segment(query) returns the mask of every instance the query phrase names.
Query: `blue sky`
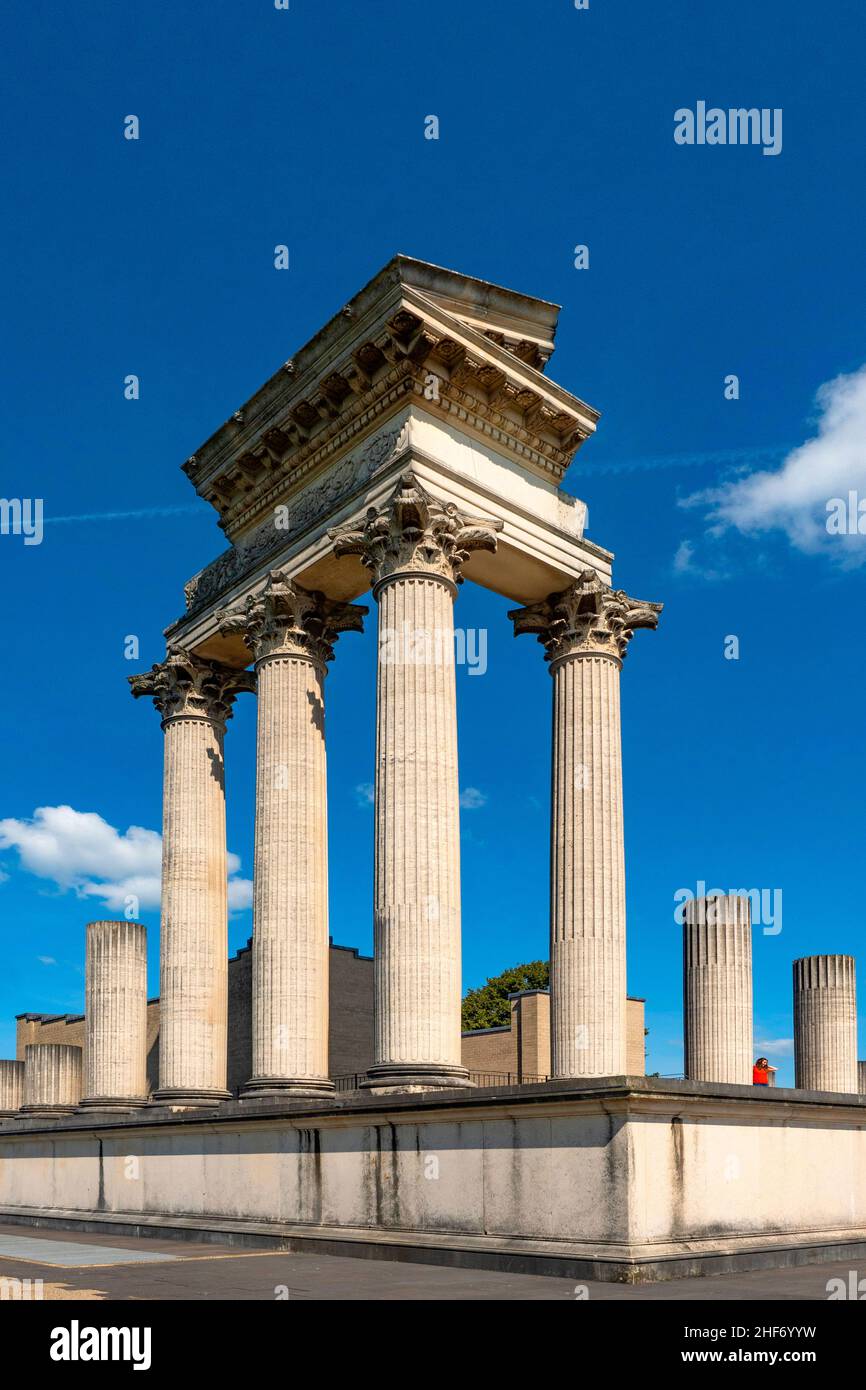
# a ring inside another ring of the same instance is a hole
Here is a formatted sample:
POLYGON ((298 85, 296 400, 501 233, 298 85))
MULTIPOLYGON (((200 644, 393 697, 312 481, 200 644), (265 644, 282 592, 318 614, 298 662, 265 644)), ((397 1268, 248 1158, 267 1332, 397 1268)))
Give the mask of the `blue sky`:
MULTIPOLYGON (((183 610, 183 582, 224 548, 213 511, 197 499, 179 466, 195 447, 398 250, 563 304, 551 376, 604 412, 597 435, 579 452, 566 486, 589 504, 589 537, 616 552, 616 585, 666 606, 658 633, 636 635, 622 676, 630 991, 647 996, 651 1070, 681 1071, 681 946, 673 895, 695 885, 782 890, 782 932, 754 935, 756 1038, 790 1078, 792 958, 863 947, 864 537, 826 535, 825 499, 866 485, 862 55, 866 21, 860 0, 819 11, 799 0, 717 6, 564 0, 407 6, 403 1, 294 0, 286 13, 264 0, 221 0, 205 5, 44 1, 2 18, 12 76, 2 100, 9 143, 3 190, 5 356, 2 496, 45 499, 43 544, 0 535, 5 675, 0 690, 0 822, 13 822, 0 856, 0 1055, 13 1055, 15 1013, 82 1008, 84 922, 113 914, 100 887, 153 853, 153 840, 129 847, 128 827, 160 830, 162 741, 156 711, 130 699, 125 677, 162 656, 162 629, 183 610), (698 104, 783 110, 783 147, 676 145, 673 112, 698 104), (26 866, 18 847, 37 808, 67 806, 107 823, 67 821, 51 854, 26 866), (274 271, 275 244, 290 246, 291 270, 274 271), (125 115, 139 115, 140 140, 123 139, 125 115), (127 373, 141 377, 140 400, 123 397, 127 373), (123 658, 128 634, 140 637, 140 661, 123 658), (589 270, 574 269, 575 245, 589 246, 589 270), (439 116, 440 139, 424 140, 427 115, 439 116), (739 399, 725 399, 728 375, 739 377, 739 399), (728 636, 739 637, 739 659, 724 658, 728 636)), ((465 584, 458 621, 488 630, 488 673, 458 672, 462 787, 475 789, 462 816, 465 985, 546 951, 550 681, 535 642, 513 640, 504 600, 465 584)), ((345 636, 328 680, 332 932, 336 942, 371 949, 372 813, 361 789, 373 778, 375 640, 345 636)), ((229 846, 247 879, 252 871, 254 708, 241 701, 227 740, 229 846)), ((157 992, 157 910, 148 907, 152 992, 157 992)), ((233 949, 251 933, 248 910, 229 922, 233 949)))

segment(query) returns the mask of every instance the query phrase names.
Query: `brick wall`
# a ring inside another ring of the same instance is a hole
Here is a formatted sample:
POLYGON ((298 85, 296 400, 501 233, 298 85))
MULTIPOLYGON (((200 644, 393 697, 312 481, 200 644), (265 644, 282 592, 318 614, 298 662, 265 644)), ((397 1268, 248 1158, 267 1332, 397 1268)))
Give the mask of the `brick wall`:
MULTIPOLYGON (((550 998, 548 990, 523 991, 511 996, 511 1023, 507 1027, 474 1031, 462 1034, 462 1062, 472 1073, 508 1073, 517 1076, 547 1076, 550 1071, 550 998)), ((626 1003, 626 1067, 628 1075, 645 1075, 644 999, 628 997, 626 1003)))
POLYGON ((472 1072, 489 1073, 516 1074, 518 1069, 517 1050, 517 1035, 512 1026, 494 1028, 462 1034, 462 1064, 472 1072))
POLYGON ((16 1017, 16 1060, 25 1060, 25 1046, 34 1043, 57 1043, 84 1047, 84 1014, 51 1015, 25 1014, 16 1017))
POLYGON ((646 1058, 645 1035, 645 1000, 628 996, 626 1006, 626 1069, 628 1075, 645 1075, 646 1058))
POLYGON ((330 972, 329 1063, 331 1076, 341 1076, 367 1071, 374 1059, 373 987, 373 958, 361 955, 352 948, 332 945, 330 951, 330 972))

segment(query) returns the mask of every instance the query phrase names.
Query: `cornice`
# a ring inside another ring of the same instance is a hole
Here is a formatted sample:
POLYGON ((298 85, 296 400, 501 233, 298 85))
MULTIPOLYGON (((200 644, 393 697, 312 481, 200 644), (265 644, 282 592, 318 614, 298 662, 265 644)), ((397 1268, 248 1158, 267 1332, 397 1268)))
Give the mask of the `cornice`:
POLYGON ((493 440, 531 472, 560 483, 576 449, 594 429, 599 413, 543 376, 544 349, 530 338, 517 339, 501 326, 484 331, 452 314, 415 286, 401 281, 399 267, 384 271, 281 372, 276 374, 184 467, 198 491, 220 514, 220 523, 232 541, 254 526, 268 509, 287 499, 375 420, 398 407, 403 397, 419 398, 432 413, 454 420, 493 440), (428 399, 431 376, 436 378, 434 399, 428 399))

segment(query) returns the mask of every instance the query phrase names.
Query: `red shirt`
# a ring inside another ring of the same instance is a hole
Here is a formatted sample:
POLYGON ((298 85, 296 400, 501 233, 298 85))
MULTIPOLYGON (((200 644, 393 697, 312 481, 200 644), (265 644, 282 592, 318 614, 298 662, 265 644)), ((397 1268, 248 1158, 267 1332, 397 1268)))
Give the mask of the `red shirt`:
POLYGON ((769 1076, 768 1069, 756 1066, 753 1067, 753 1084, 758 1085, 769 1085, 769 1076))

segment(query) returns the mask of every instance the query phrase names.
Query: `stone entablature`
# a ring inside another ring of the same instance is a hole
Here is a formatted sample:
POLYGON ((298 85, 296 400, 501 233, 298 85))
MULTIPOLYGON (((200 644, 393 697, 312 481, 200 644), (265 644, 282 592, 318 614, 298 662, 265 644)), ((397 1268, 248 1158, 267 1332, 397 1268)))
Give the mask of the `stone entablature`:
MULTIPOLYGON (((232 546, 185 585, 188 619, 206 613, 215 602, 231 603, 238 585, 255 583, 267 568, 291 566, 293 575, 309 587, 323 587, 304 572, 329 549, 318 543, 329 522, 349 520, 353 502, 364 512, 371 484, 406 467, 430 464, 447 491, 449 474, 470 478, 476 498, 441 497, 475 513, 484 497, 512 496, 517 507, 513 524, 505 512, 507 544, 490 574, 479 568, 478 581, 524 603, 593 565, 608 579, 610 554, 584 540, 585 504, 558 488, 577 448, 595 429, 599 413, 542 374, 553 345, 558 306, 398 256, 186 463, 185 468, 199 494, 214 505, 232 546), (509 547, 537 549, 545 564, 548 540, 554 544, 549 559, 559 572, 507 581, 509 547)), ((169 629, 170 640, 199 645, 198 627, 182 618, 169 629)), ((350 600, 364 591, 351 585, 337 596, 350 600)))
MULTIPOLYGON (((368 507, 380 505, 404 471, 411 470, 443 505, 453 505, 470 514, 500 517, 504 523, 496 556, 471 557, 468 577, 521 603, 534 600, 563 585, 591 566, 603 582, 610 578, 611 554, 584 536, 587 508, 579 499, 515 465, 491 443, 482 446, 414 404, 351 451, 342 455, 322 475, 267 513, 266 517, 184 585, 188 612, 165 632, 169 642, 197 649, 215 637, 214 613, 260 586, 271 568, 282 567, 308 588, 321 588, 346 601, 359 597, 369 585, 361 564, 333 567, 333 549, 327 534, 336 522, 361 524, 368 507)), ((229 660, 228 651, 207 644, 207 652, 229 660)))
POLYGON ((552 348, 559 307, 405 257, 396 257, 358 295, 256 393, 184 466, 197 491, 218 510, 225 531, 233 541, 325 463, 329 450, 343 449, 353 433, 367 432, 378 416, 394 411, 404 396, 423 398, 433 412, 495 431, 531 469, 560 482, 577 447, 594 430, 599 413, 541 375, 552 348), (436 379, 435 399, 430 393, 430 375, 436 379))

